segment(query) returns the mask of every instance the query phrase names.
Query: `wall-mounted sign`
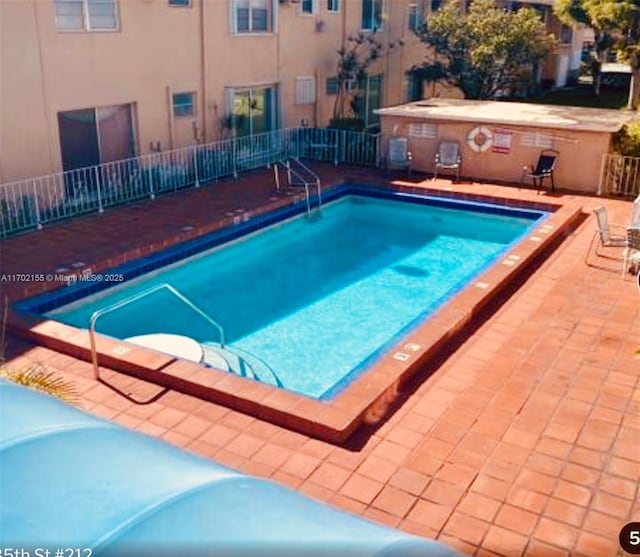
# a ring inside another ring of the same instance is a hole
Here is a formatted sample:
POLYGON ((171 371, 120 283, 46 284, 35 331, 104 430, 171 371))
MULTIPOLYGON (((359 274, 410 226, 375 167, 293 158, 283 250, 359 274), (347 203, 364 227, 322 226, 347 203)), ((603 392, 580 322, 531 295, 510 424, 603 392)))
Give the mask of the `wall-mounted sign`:
POLYGON ((509 154, 511 149, 513 135, 512 131, 500 129, 495 129, 494 134, 492 148, 492 152, 500 153, 505 154, 509 154))

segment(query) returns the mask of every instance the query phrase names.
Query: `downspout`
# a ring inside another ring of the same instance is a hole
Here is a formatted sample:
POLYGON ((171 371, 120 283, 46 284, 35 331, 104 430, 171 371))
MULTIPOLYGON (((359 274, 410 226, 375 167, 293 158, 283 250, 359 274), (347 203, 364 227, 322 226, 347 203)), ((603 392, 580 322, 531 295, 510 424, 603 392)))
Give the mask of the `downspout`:
MULTIPOLYGON (((35 20, 36 32, 38 48, 38 54, 39 66, 41 77, 41 89, 43 116, 46 123, 48 140, 47 142, 49 153, 49 166, 51 172, 55 166, 54 157, 54 152, 53 143, 55 135, 52 130, 51 119, 48 100, 47 84, 47 80, 43 53, 44 54, 38 10, 38 0, 33 0, 33 12, 35 20)), ((62 162, 61 145, 60 147, 60 171, 64 170, 62 167, 62 162)))
POLYGON ((200 31, 201 63, 201 97, 202 119, 202 143, 208 143, 208 120, 207 107, 208 103, 207 88, 207 59, 206 36, 206 29, 205 10, 206 0, 200 0, 200 31))
POLYGON ((172 89, 170 85, 167 85, 166 88, 167 97, 168 119, 169 143, 169 150, 173 150, 175 147, 175 138, 174 119, 173 108, 172 89))

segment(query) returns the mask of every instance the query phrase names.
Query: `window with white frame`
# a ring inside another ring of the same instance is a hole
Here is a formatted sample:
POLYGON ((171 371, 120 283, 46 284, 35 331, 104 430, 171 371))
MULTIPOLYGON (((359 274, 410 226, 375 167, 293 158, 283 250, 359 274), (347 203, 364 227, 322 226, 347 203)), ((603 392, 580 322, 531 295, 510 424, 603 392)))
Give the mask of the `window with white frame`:
POLYGON ((430 139, 435 139, 437 136, 437 125, 430 123, 411 123, 409 126, 409 136, 413 138, 430 139))
POLYGON ((337 95, 339 88, 339 81, 337 76, 333 76, 326 79, 325 88, 325 95, 337 95))
POLYGON ((231 0, 233 11, 233 33, 268 33, 273 31, 273 16, 274 12, 273 5, 273 0, 231 0))
POLYGON ((317 5, 317 0, 301 0, 300 5, 300 11, 302 14, 306 14, 310 15, 318 12, 317 5))
POLYGON ((419 30, 424 23, 425 13, 425 7, 423 1, 416 1, 418 2, 413 2, 408 5, 408 29, 415 32, 419 30))
POLYGON ((526 132, 521 134, 520 139, 520 145, 528 147, 534 147, 544 149, 548 149, 553 148, 553 136, 540 132, 526 132))
POLYGON ((57 30, 70 31, 109 31, 118 29, 118 17, 116 0, 54 0, 55 16, 55 22, 57 30))
POLYGON ((172 98, 173 112, 174 116, 178 117, 185 116, 191 116, 195 115, 195 93, 191 92, 182 92, 173 94, 172 98))
POLYGON ((361 28, 362 30, 373 31, 382 29, 383 25, 384 0, 362 0, 361 28))
POLYGON ((327 0, 327 11, 331 13, 338 13, 340 10, 340 0, 327 0))
POLYGON ((295 104, 314 104, 316 101, 316 96, 315 77, 297 77, 295 81, 295 104))
POLYGON ((191 5, 191 0, 168 0, 168 4, 169 6, 180 7, 190 7, 191 5))

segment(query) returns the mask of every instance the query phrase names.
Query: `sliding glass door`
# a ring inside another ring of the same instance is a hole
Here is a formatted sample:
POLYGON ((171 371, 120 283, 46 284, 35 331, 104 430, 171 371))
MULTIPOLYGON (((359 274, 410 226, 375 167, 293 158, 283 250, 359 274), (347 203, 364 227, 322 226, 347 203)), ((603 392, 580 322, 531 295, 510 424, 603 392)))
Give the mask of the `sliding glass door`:
POLYGON ((274 86, 234 89, 232 93, 232 117, 234 130, 237 136, 251 135, 273 130, 277 128, 276 90, 274 86))

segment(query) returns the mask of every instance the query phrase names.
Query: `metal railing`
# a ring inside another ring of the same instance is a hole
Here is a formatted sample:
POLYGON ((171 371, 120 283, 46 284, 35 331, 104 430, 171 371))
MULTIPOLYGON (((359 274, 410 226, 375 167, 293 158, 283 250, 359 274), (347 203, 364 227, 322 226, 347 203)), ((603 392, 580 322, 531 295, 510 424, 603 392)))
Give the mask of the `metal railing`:
POLYGON ((92 212, 102 212, 107 208, 146 198, 154 199, 158 195, 232 176, 238 176, 239 172, 265 167, 284 159, 301 158, 359 165, 380 166, 381 135, 320 128, 291 128, 193 146, 23 180, 0 185, 0 236, 5 237, 21 231, 40 229, 48 223, 92 212))
POLYGON ((98 358, 97 353, 95 335, 95 329, 98 319, 105 314, 112 312, 151 294, 163 289, 167 289, 190 308, 202 317, 218 331, 220 338, 220 345, 223 350, 225 347, 225 335, 224 330, 221 325, 200 309, 171 285, 164 283, 150 288, 96 311, 91 315, 89 326, 89 332, 92 362, 93 366, 94 376, 96 380, 100 379, 98 358))
POLYGON ((307 216, 311 216, 311 195, 310 188, 315 186, 316 190, 317 209, 318 211, 322 208, 321 185, 319 176, 297 158, 292 158, 274 164, 274 175, 277 192, 281 191, 279 168, 281 166, 285 169, 287 178, 287 187, 296 186, 303 187, 305 191, 306 206, 307 216))
POLYGON ((640 157, 633 157, 610 153, 603 155, 598 190, 598 195, 607 195, 629 197, 637 197, 640 193, 640 157))

